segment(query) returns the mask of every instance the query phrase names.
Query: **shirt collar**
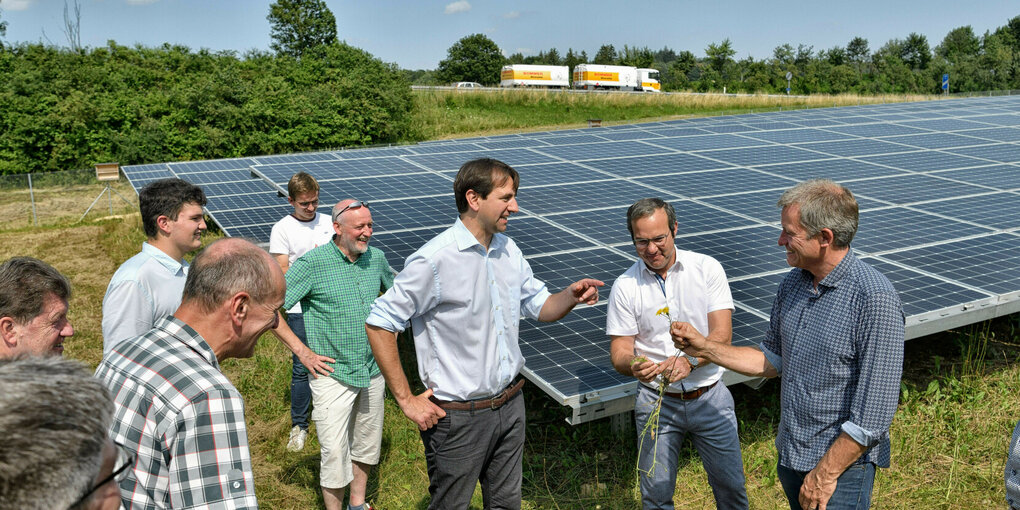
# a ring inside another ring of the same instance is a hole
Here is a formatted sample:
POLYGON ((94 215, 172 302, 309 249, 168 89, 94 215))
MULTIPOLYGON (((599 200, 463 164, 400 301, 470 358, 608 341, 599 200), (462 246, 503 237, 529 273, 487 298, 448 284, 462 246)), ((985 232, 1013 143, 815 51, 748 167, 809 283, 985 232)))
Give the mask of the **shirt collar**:
POLYGON ((835 288, 839 286, 840 284, 849 274, 853 265, 856 263, 857 259, 852 249, 848 249, 847 253, 836 267, 825 276, 819 283, 819 285, 835 288))
POLYGON ((157 328, 163 329, 169 332, 206 361, 218 371, 220 368, 216 356, 212 349, 202 336, 187 324, 179 319, 171 315, 160 320, 163 322, 155 324, 157 328), (179 328, 179 332, 173 330, 179 328))
MULTIPOLYGON (((454 236, 459 250, 463 251, 476 246, 484 248, 474 235, 470 232, 459 217, 455 221, 453 228, 454 236)), ((506 242, 506 236, 497 232, 492 237, 489 248, 490 251, 496 250, 502 247, 506 242)))
MULTIPOLYGON (((674 245, 675 259, 674 263, 667 271, 667 275, 678 273, 685 270, 681 261, 680 250, 675 248, 674 245)), ((652 277, 658 276, 658 273, 648 267, 644 260, 639 257, 638 262, 645 273, 652 277)))
POLYGON ((335 233, 330 240, 329 244, 331 245, 334 252, 336 256, 340 258, 344 262, 350 264, 356 264, 363 257, 367 254, 367 252, 360 255, 357 260, 351 261, 348 257, 339 247, 336 243, 336 239, 337 235, 335 233))
POLYGON ((174 274, 178 273, 183 267, 187 267, 187 262, 179 262, 155 246, 147 242, 144 242, 141 251, 154 259, 169 271, 174 274))

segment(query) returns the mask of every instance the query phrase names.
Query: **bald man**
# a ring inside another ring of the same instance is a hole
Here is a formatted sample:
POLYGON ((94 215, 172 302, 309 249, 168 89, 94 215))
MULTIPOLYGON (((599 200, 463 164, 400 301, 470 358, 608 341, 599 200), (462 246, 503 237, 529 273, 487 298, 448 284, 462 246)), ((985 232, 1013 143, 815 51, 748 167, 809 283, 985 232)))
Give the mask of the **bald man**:
POLYGON ((109 437, 138 456, 120 483, 121 495, 126 508, 257 508, 242 396, 219 368, 224 359, 250 357, 260 335, 277 325, 278 311, 284 300, 285 282, 281 268, 265 251, 243 239, 227 238, 212 243, 194 259, 183 290, 182 303, 174 314, 158 321, 149 332, 120 344, 103 359, 95 374, 114 395, 115 414, 109 437))
POLYGON ((331 242, 316 247, 294 261, 286 273, 287 289, 284 306, 288 308, 299 302, 302 307, 308 343, 304 345, 283 320, 274 331, 305 365, 314 378, 309 382, 313 406, 312 416, 322 448, 320 481, 326 509, 340 510, 346 487, 351 485, 349 507, 358 510, 365 506, 365 492, 370 469, 379 462, 383 417, 384 380, 372 354, 364 325, 372 303, 379 294, 392 286, 394 276, 381 250, 368 246, 374 228, 368 202, 346 199, 336 204, 332 212, 334 235, 331 242))

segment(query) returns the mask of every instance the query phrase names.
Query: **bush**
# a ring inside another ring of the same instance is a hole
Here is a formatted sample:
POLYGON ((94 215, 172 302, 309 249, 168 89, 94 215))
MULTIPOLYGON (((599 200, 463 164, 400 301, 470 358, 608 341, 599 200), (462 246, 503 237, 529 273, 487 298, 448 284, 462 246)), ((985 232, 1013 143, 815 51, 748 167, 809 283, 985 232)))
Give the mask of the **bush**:
POLYGON ((157 48, 119 46, 111 41, 107 46, 78 52, 35 44, 23 44, 0 51, 0 149, 0 174, 20 173, 90 167, 97 162, 112 161, 127 164, 234 157, 313 150, 400 141, 407 133, 412 102, 409 84, 394 65, 383 63, 362 50, 343 44, 332 45, 316 56, 297 59, 254 51, 240 58, 233 52, 192 51, 186 47, 166 44, 157 48))

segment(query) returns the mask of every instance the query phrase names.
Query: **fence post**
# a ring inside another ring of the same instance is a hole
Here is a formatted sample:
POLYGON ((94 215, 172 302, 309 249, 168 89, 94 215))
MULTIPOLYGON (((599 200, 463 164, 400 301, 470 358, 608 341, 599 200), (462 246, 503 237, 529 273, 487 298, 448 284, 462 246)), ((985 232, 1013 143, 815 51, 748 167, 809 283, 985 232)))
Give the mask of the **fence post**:
POLYGON ((34 200, 34 191, 33 189, 31 173, 27 173, 30 193, 30 199, 32 210, 33 222, 35 226, 39 226, 39 224, 36 212, 36 206, 34 200))

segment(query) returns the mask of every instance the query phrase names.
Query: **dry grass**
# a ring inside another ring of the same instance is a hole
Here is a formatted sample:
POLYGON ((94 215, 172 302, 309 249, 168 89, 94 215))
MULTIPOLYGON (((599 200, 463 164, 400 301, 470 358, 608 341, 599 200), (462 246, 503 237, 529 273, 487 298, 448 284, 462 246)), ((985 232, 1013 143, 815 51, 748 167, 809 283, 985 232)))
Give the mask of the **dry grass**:
POLYGON ((604 125, 714 115, 894 102, 933 100, 936 96, 892 96, 826 95, 802 96, 695 94, 569 93, 558 91, 515 89, 501 89, 493 91, 420 90, 415 92, 415 109, 413 127, 417 139, 438 139, 501 134, 515 132, 585 127, 588 119, 597 118, 603 120, 604 125))

